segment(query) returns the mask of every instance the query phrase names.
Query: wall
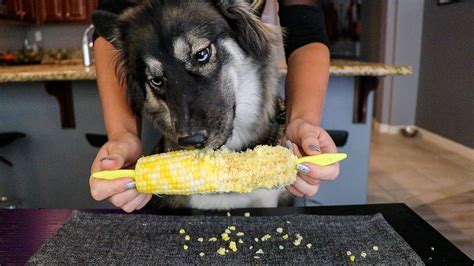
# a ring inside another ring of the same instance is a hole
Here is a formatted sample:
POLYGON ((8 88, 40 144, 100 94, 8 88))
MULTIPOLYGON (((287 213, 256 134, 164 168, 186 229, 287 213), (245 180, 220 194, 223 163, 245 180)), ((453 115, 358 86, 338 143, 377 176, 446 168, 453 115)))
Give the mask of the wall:
POLYGON ((23 46, 23 42, 26 34, 27 29, 26 26, 16 25, 5 24, 5 22, 0 22, 0 51, 5 50, 13 50, 23 46))
POLYGON ((390 125, 411 125, 415 124, 416 102, 420 64, 423 9, 424 0, 409 1, 395 0, 392 1, 384 0, 380 11, 383 17, 381 35, 383 39, 381 43, 381 62, 388 64, 395 64, 408 65, 413 68, 413 74, 409 76, 395 76, 385 77, 381 82, 376 94, 375 113, 376 120, 383 124, 390 125))
POLYGON ((88 26, 88 24, 82 23, 79 24, 71 23, 69 24, 49 24, 37 26, 33 26, 29 27, 27 32, 27 36, 30 40, 34 40, 34 35, 36 31, 41 31, 42 35, 42 39, 41 46, 46 49, 61 48, 80 48, 81 44, 82 36, 84 31, 88 26))
POLYGON ((439 6, 433 1, 425 1, 424 9, 423 38, 421 61, 421 69, 419 81, 419 88, 416 117, 416 125, 474 149, 474 58, 473 54, 474 42, 474 1, 464 1, 447 5, 439 6))

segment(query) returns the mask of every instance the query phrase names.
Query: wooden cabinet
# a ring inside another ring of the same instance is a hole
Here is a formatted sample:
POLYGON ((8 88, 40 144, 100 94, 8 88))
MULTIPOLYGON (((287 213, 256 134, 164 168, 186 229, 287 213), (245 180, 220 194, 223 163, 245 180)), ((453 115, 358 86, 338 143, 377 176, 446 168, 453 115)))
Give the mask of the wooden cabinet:
POLYGON ((91 14, 97 7, 98 0, 9 0, 4 2, 3 7, 5 11, 0 16, 2 18, 11 19, 19 21, 30 22, 41 24, 46 23, 88 22, 91 14))
POLYGON ((63 1, 59 0, 41 0, 38 2, 40 2, 38 10, 39 14, 39 21, 40 23, 47 22, 61 22, 63 19, 63 1))
POLYGON ((38 18, 37 11, 38 2, 35 0, 21 0, 20 5, 21 3, 21 19, 28 22, 36 22, 38 18))
POLYGON ((64 15, 64 19, 68 21, 85 21, 88 19, 88 15, 86 3, 86 0, 64 0, 64 10, 63 8, 64 15))
POLYGON ((11 0, 5 2, 6 13, 1 14, 3 18, 26 21, 29 22, 36 22, 37 18, 36 7, 37 3, 33 0, 11 0))

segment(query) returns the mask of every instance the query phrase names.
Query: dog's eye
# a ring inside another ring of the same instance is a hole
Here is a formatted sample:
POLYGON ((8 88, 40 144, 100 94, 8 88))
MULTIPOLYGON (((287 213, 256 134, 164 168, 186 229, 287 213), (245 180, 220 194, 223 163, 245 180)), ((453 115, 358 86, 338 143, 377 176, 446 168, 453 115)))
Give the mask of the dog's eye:
POLYGON ((149 79, 149 83, 154 86, 157 87, 161 87, 163 84, 163 79, 160 77, 154 77, 156 78, 149 79))
POLYGON ((202 50, 197 53, 196 52, 195 58, 198 63, 203 64, 208 63, 210 59, 211 55, 211 48, 210 46, 202 50))

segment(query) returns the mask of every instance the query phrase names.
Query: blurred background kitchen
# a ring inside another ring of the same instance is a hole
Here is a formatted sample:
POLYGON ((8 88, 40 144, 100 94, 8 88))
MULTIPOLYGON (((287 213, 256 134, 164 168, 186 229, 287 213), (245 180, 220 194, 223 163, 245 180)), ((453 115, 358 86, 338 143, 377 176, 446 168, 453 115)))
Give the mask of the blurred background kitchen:
MULTIPOLYGON (((325 13, 326 29, 331 42, 332 67, 323 125, 327 129, 333 130, 340 150, 348 153, 351 160, 342 163, 340 177, 335 183, 323 185, 317 197, 303 200, 301 204, 352 204, 405 202, 469 255, 474 258, 474 125, 474 59, 471 51, 474 46, 474 1, 422 0, 322 0, 321 5, 325 13)), ((112 207, 107 203, 97 203, 90 197, 88 183, 90 165, 99 146, 106 140, 96 85, 93 65, 86 68, 90 46, 89 16, 97 6, 97 0, 0 0, 0 208, 83 208, 112 207)), ((151 149, 157 137, 145 122, 144 145, 151 149)))

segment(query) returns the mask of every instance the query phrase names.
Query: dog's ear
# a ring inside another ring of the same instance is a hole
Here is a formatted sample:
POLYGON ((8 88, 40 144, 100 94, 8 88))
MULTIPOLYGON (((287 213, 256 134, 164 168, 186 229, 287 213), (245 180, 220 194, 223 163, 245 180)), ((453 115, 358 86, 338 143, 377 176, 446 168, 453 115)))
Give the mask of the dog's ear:
POLYGON ((269 54, 269 50, 270 40, 273 33, 255 14, 253 9, 246 1, 240 0, 215 0, 214 2, 227 21, 232 30, 239 45, 248 53, 260 58, 269 54))
POLYGON ((92 15, 91 19, 97 33, 111 43, 116 48, 120 50, 121 46, 120 38, 119 23, 118 16, 110 12, 99 10, 100 11, 95 11, 92 15))

